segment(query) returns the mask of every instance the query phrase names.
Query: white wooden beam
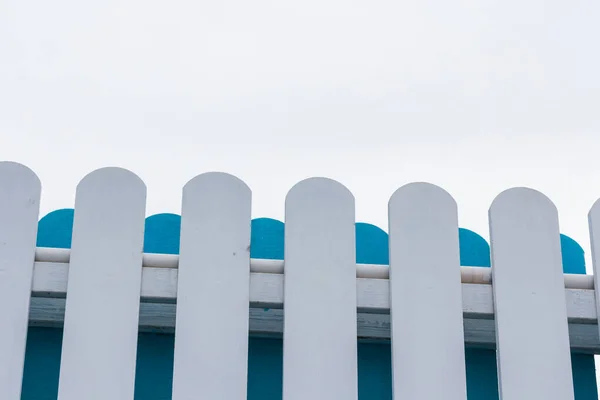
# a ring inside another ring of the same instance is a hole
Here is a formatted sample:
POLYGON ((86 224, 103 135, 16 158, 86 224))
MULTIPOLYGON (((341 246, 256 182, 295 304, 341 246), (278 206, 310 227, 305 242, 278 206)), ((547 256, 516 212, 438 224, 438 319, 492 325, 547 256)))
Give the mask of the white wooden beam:
MULTIPOLYGON (((461 283, 491 284, 492 278, 491 268, 468 266, 461 266, 461 283)), ((172 269, 177 268, 179 263, 179 255, 164 254, 144 253, 142 265, 146 267, 172 269)), ((70 249, 62 249, 37 247, 35 261, 39 262, 62 263, 69 263, 70 255, 70 249)), ((257 259, 250 259, 250 271, 256 273, 284 274, 284 260, 257 259)), ((383 279, 389 279, 389 265, 356 264, 356 278, 383 279)), ((594 289, 594 277, 591 275, 573 274, 564 274, 565 288, 594 289)))
MULTIPOLYGON (((487 287, 489 296, 485 296, 486 290, 471 292, 470 302, 475 298, 479 298, 479 302, 475 307, 482 313, 474 314, 463 313, 465 344, 472 347, 495 348, 495 328, 491 313, 492 305, 491 288, 487 287)), ((155 303, 142 303, 140 307, 139 332, 173 333, 175 324, 175 304, 155 303)), ((62 327, 65 300, 61 298, 36 298, 31 299, 29 326, 48 327, 62 327)), ((249 311, 249 331, 251 335, 258 336, 281 337, 283 329, 283 310, 274 308, 261 308, 251 307, 249 311)), ((600 342, 598 338, 598 326, 589 319, 579 319, 571 318, 569 325, 571 348, 574 352, 600 354, 600 342)), ((359 340, 387 341, 390 337, 390 319, 389 314, 381 313, 369 313, 357 312, 357 336, 359 340)), ((568 302, 575 311, 585 314, 585 310, 580 310, 574 305, 581 301, 593 300, 593 293, 575 294, 567 291, 568 302)), ((208 306, 198 308, 199 313, 203 313, 208 306)))
MULTIPOLYGON (((172 332, 174 327, 177 280, 177 269, 143 267, 142 279, 140 322, 140 330, 172 332)), ((29 322, 33 326, 61 326, 64 316, 64 298, 66 294, 66 279, 68 272, 68 264, 60 263, 42 263, 36 262, 34 272, 33 289, 29 322)), ((283 284, 284 276, 280 274, 250 273, 249 306, 257 309, 250 312, 250 332, 280 334, 282 330, 283 284)), ((389 280, 357 278, 356 283, 357 290, 358 332, 359 337, 388 339, 389 333, 389 280)), ((487 346, 493 346, 495 342, 492 286, 488 284, 468 284, 462 283, 462 307, 465 320, 465 343, 487 346)), ((581 351, 600 354, 600 339, 598 335, 597 315, 594 290, 586 289, 568 289, 564 290, 571 333, 571 347, 581 351)))

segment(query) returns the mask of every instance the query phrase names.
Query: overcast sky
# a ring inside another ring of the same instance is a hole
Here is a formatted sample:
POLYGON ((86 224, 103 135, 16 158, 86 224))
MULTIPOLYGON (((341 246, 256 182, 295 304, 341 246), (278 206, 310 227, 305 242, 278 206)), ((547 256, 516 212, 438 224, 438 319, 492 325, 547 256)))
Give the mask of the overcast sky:
POLYGON ((0 159, 22 162, 36 171, 43 183, 42 212, 73 206, 76 183, 90 170, 110 165, 131 169, 148 184, 148 213, 179 212, 182 185, 197 174, 218 169, 238 175, 253 189, 253 215, 282 218, 285 193, 297 181, 312 176, 326 176, 343 182, 356 196, 357 219, 387 228, 387 200, 396 188, 411 181, 430 181, 448 190, 458 200, 460 224, 488 237, 487 210, 497 193, 512 186, 529 186, 545 192, 558 206, 562 232, 576 239, 590 255, 586 212, 600 195, 600 23, 600 1, 589 0, 472 1, 372 0, 241 1, 71 0, 0 0, 0 159))
POLYGON ((529 186, 547 193, 559 208, 562 230, 589 249, 586 213, 600 193, 600 77, 599 26, 600 2, 590 0, 506 2, 387 0, 366 1, 310 0, 301 2, 220 0, 211 2, 136 0, 75 1, 0 0, 0 158, 24 162, 38 173, 44 185, 42 211, 71 206, 77 181, 95 168, 111 165, 126 167, 143 177, 149 189, 148 213, 179 211, 181 185, 200 172, 220 170, 236 174, 250 185, 254 193, 254 215, 282 218, 285 193, 295 182, 310 176, 329 176, 350 187, 357 199, 357 219, 387 227, 386 204, 393 190, 407 182, 425 180, 442 186, 458 199, 461 224, 487 237, 487 210, 496 193, 513 186, 529 186))

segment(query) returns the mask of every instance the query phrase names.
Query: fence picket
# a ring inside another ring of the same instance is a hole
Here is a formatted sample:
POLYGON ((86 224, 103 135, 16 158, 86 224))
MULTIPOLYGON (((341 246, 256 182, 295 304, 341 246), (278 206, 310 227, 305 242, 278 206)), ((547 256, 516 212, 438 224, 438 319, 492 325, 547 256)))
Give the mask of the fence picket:
POLYGON ((222 173, 208 173, 197 176, 187 183, 183 191, 175 344, 173 390, 172 400, 196 399, 237 400, 246 399, 247 387, 250 255, 251 192, 247 185, 236 177, 222 173))
POLYGON ((522 399, 535 400, 558 399, 565 400, 574 399, 569 340, 562 268, 560 240, 557 210, 551 201, 539 192, 525 188, 514 188, 503 192, 497 196, 489 210, 492 263, 492 274, 494 298, 500 399, 522 399))
POLYGON ((304 400, 357 399, 357 339, 355 241, 355 212, 354 197, 344 186, 332 180, 321 178, 311 178, 296 184, 287 194, 285 206, 284 337, 283 400, 304 400))
POLYGON ((31 290, 41 189, 40 181, 33 171, 22 165, 11 162, 0 162, 0 313, 1 317, 0 332, 0 398, 4 400, 20 400, 31 290))
POLYGON ((590 237, 591 251, 593 270, 595 291, 595 295, 597 315, 600 315, 600 199, 593 204, 588 215, 588 220, 590 237))
POLYGON ((414 183, 402 187, 395 192, 389 202, 390 301, 393 378, 393 399, 404 400, 466 400, 466 381, 458 229, 457 206, 452 197, 439 187, 425 183, 414 183))
MULTIPOLYGON (((173 399, 246 400, 261 394, 268 399, 301 400, 357 399, 359 395, 405 400, 462 400, 490 396, 502 399, 561 400, 597 397, 593 357, 583 352, 598 352, 600 332, 594 324, 600 309, 600 199, 591 208, 588 217, 594 277, 571 274, 584 273, 583 248, 559 235, 557 208, 542 193, 526 188, 509 189, 496 197, 489 210, 492 275, 490 286, 489 271, 462 268, 464 283, 461 287, 459 265, 490 265, 487 246, 471 254, 458 230, 456 201, 441 188, 424 182, 405 185, 392 194, 388 206, 389 237, 360 236, 365 224, 355 224, 355 199, 343 185, 326 178, 311 178, 298 183, 288 193, 285 204, 285 225, 280 223, 280 256, 254 251, 252 277, 250 261, 252 192, 244 182, 226 173, 206 173, 193 178, 183 189, 182 217, 170 215, 178 227, 168 233, 170 256, 144 242, 144 227, 155 226, 153 217, 145 220, 146 185, 134 174, 121 168, 103 168, 88 175, 78 184, 74 219, 69 211, 63 227, 37 232, 41 185, 36 175, 24 165, 0 161, 0 400, 24 400, 47 396, 61 400, 130 400, 159 393, 173 399), (140 371, 135 388, 138 330, 173 329, 176 334, 166 341, 141 339, 140 371), (281 339, 248 338, 248 331, 264 334, 280 332, 283 318, 283 381, 281 377, 281 339), (391 344, 357 343, 357 335, 377 339, 391 336, 391 344), (476 344, 493 344, 495 323, 497 371, 493 351, 474 350, 476 344), (27 327, 34 326, 55 327, 64 320, 64 331, 27 327), (142 277, 144 285, 143 312, 139 320, 142 277), (387 317, 375 314, 390 308, 390 330, 387 317), (164 377, 149 385, 156 376, 156 364, 164 377), (285 310, 259 309, 283 304, 285 310), (71 247, 71 251, 36 247, 71 247), (143 251, 161 253, 142 256, 143 251)), ((256 227, 253 238, 263 242, 265 233, 256 227)))
POLYGON ((136 357, 146 193, 145 185, 135 174, 119 168, 104 168, 88 174, 78 185, 76 196, 71 256, 70 260, 58 396, 58 400, 132 400, 134 393, 135 363, 136 357))

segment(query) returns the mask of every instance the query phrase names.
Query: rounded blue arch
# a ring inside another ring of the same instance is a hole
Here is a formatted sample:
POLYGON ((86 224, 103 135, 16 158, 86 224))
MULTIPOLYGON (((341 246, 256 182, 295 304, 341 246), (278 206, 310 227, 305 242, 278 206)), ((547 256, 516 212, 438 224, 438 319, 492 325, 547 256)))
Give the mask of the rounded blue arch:
POLYGON ((60 248, 71 248, 72 236, 74 213, 74 209, 70 208, 63 209, 60 209, 50 212, 41 219, 38 224, 37 241, 36 245, 39 247, 60 248))
POLYGON ((145 222, 144 245, 144 253, 150 253, 173 254, 179 254, 180 239, 181 217, 180 215, 168 213, 162 213, 160 214, 155 214, 146 218, 145 222))
POLYGON ((251 235, 250 254, 251 258, 282 260, 284 259, 284 232, 285 228, 284 223, 276 219, 266 218, 256 218, 251 221, 251 235))
POLYGON ((369 223, 359 222, 355 224, 356 244, 356 262, 360 264, 370 264, 389 265, 389 241, 388 234, 382 229, 369 223))
POLYGON ((490 254, 490 246, 484 238, 475 232, 465 228, 459 228, 460 260, 461 266, 491 267, 490 254))

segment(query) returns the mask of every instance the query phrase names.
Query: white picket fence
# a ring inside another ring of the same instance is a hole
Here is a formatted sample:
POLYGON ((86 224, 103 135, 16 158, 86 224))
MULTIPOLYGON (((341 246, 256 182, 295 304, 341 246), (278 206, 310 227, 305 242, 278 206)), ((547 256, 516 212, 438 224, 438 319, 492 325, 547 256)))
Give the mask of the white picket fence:
MULTIPOLYGON (((451 195, 429 183, 412 183, 398 189, 389 200, 389 267, 355 265, 355 208, 353 195, 340 183, 324 178, 309 178, 292 187, 285 200, 285 261, 250 260, 251 191, 239 178, 223 173, 205 173, 194 178, 183 188, 180 256, 143 254, 146 186, 134 173, 118 168, 104 168, 87 175, 77 187, 71 250, 35 249, 41 186, 36 174, 20 164, 5 162, 0 166, 0 400, 19 400, 27 330, 36 298, 66 297, 58 400, 133 400, 138 331, 152 318, 148 309, 170 303, 176 316, 162 325, 174 325, 175 343, 172 400, 196 399, 231 400, 247 398, 248 331, 264 329, 283 332, 283 400, 357 400, 357 336, 383 336, 391 338, 394 400, 466 400, 465 342, 489 342, 496 343, 501 399, 558 400, 574 399, 570 352, 573 347, 600 354, 595 288, 600 287, 592 276, 563 275, 557 209, 542 193, 526 188, 509 189, 496 197, 489 212, 493 269, 460 267, 457 208, 451 195), (252 315, 251 305, 284 308, 282 325, 252 315), (373 329, 373 322, 388 312, 392 329, 373 329), (465 328, 467 319, 484 327, 491 321, 492 329, 465 328)), ((600 209, 597 202, 589 214, 593 254, 600 254, 600 209)))

